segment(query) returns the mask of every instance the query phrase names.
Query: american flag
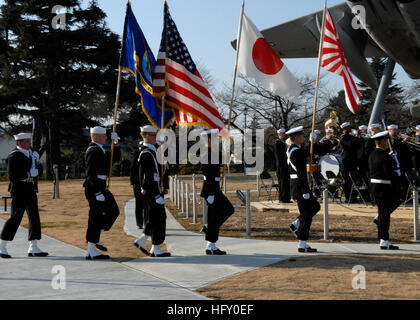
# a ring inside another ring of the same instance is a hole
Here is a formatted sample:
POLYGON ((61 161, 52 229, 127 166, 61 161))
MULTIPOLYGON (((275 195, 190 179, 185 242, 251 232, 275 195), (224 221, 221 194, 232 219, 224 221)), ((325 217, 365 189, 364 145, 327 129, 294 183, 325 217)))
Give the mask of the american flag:
POLYGON ((182 39, 176 26, 172 19, 166 2, 165 1, 164 16, 164 27, 159 51, 156 66, 153 77, 153 95, 159 97, 166 96, 166 103, 175 109, 176 113, 181 125, 187 123, 191 125, 195 123, 214 129, 216 128, 220 130, 224 129, 224 122, 220 115, 214 102, 185 44, 182 39))
POLYGON ((358 106, 360 99, 360 94, 353 79, 344 54, 335 25, 329 10, 326 11, 325 33, 323 41, 322 62, 322 67, 328 71, 341 75, 344 80, 345 93, 346 103, 351 112, 355 114, 358 110, 358 106))
POLYGON ((178 110, 173 110, 175 111, 176 119, 177 124, 181 126, 190 126, 197 125, 198 121, 196 118, 188 114, 178 110))

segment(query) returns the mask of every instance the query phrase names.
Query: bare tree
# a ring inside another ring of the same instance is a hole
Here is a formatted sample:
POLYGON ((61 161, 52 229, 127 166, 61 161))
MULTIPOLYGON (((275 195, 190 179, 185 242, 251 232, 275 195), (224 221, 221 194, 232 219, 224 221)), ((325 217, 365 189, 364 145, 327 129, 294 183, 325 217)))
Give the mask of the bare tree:
MULTIPOLYGON (((301 85, 303 90, 299 98, 293 101, 290 101, 283 97, 275 95, 246 77, 239 76, 243 83, 237 89, 232 111, 232 126, 242 131, 252 124, 258 123, 260 127, 273 127, 276 129, 283 127, 287 129, 296 125, 301 124, 306 127, 310 127, 313 112, 313 104, 315 89, 315 79, 307 75, 297 79, 301 85)), ((221 108, 223 117, 228 118, 229 109, 232 95, 232 89, 226 86, 216 94, 216 100, 221 108)), ((330 98, 326 90, 320 90, 319 103, 321 107, 317 110, 320 112, 325 108, 330 98)))

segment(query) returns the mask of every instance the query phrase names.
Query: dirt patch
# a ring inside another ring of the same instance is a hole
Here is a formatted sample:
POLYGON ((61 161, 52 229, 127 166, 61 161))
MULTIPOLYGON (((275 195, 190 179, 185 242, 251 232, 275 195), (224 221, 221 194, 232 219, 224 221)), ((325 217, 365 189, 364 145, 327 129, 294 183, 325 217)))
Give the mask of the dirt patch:
POLYGON ((368 255, 356 254, 354 255, 317 256, 293 258, 229 278, 197 290, 198 293, 214 299, 235 300, 320 300, 327 299, 342 300, 360 300, 369 299, 378 300, 401 299, 407 300, 420 299, 420 255, 368 255), (354 289, 352 284, 363 284, 353 279, 362 274, 352 273, 352 268, 357 265, 365 267, 365 289, 354 289))
MULTIPOLYGON (((87 227, 89 206, 84 194, 83 180, 68 180, 60 182, 60 199, 53 199, 53 184, 50 182, 40 181, 39 186, 38 201, 40 212, 42 231, 45 234, 56 239, 83 249, 87 248, 85 237, 87 227)), ((136 238, 126 235, 123 229, 124 225, 124 209, 126 202, 134 197, 132 189, 129 182, 129 178, 116 178, 112 179, 110 189, 114 196, 120 208, 120 215, 111 230, 102 234, 101 239, 102 243, 108 248, 108 253, 114 261, 125 261, 146 256, 140 252, 133 244, 136 238)), ((8 194, 7 190, 8 182, 0 182, 0 194, 8 194)), ((24 227, 29 226, 26 214, 20 224, 24 227)), ((151 248, 150 241, 147 248, 151 248)), ((6 215, 1 217, 5 219, 6 215)), ((42 240, 40 246, 42 249, 42 240)))

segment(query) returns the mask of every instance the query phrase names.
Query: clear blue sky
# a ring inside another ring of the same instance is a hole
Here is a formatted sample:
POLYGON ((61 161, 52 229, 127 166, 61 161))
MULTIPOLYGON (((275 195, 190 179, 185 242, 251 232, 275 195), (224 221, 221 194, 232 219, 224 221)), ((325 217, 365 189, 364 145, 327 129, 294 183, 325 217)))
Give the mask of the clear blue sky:
MULTIPOLYGON (((168 0, 171 14, 194 60, 198 61, 209 69, 219 85, 224 82, 231 85, 235 58, 235 52, 229 42, 236 38, 242 0, 168 0)), ((279 0, 246 0, 245 11, 260 30, 283 23, 322 9, 324 0, 295 0, 291 1, 279 0)), ((163 0, 131 0, 133 11, 153 51, 157 54, 160 42, 163 23, 163 0)), ((126 0, 98 0, 99 6, 106 12, 109 26, 113 31, 121 35, 122 33, 126 4, 126 0)), ((316 74, 317 59, 284 59, 285 63, 294 74, 316 74)), ((327 75, 325 79, 332 90, 340 90, 344 87, 342 80, 339 76, 323 71, 327 75)), ((396 70, 399 81, 409 84, 411 81, 399 65, 396 70)), ((342 0, 329 0, 327 5, 331 6, 343 2, 342 0)))

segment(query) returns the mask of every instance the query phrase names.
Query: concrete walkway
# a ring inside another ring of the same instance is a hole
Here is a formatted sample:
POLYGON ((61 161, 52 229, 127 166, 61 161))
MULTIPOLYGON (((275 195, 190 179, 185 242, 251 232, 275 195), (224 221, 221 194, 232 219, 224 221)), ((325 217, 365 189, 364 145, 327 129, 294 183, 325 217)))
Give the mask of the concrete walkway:
MULTIPOLYGON (((113 300, 125 299, 146 300, 170 300, 175 299, 188 300, 206 299, 195 293, 165 281, 159 279, 142 271, 133 269, 120 263, 109 261, 85 261, 85 250, 61 242, 44 235, 39 245, 43 250, 49 252, 51 256, 44 258, 31 258, 27 257, 28 244, 27 239, 27 230, 20 227, 14 240, 9 244, 8 250, 13 259, 0 259, 0 300, 17 299, 22 300, 39 299, 60 299, 71 300, 75 299, 88 300, 98 299, 113 300), (58 272, 52 273, 54 266, 60 266, 64 267, 66 278, 66 288, 57 290, 52 288, 52 281, 58 272)), ((0 230, 5 222, 0 219, 0 230)))
MULTIPOLYGON (((166 244, 173 256, 168 258, 149 258, 133 260, 124 264, 134 269, 143 271, 182 287, 190 289, 196 289, 230 276, 261 267, 295 256, 308 256, 308 254, 301 254, 297 252, 297 242, 273 241, 221 237, 217 243, 220 248, 228 252, 227 256, 206 256, 204 235, 186 231, 167 211, 167 231, 166 244)), ((362 253, 369 254, 400 254, 405 253, 420 254, 420 244, 402 244, 399 251, 384 251, 379 249, 379 245, 358 243, 315 243, 308 241, 318 249, 320 255, 362 253)), ((130 200, 125 206, 125 231, 131 235, 138 236, 143 232, 136 227, 134 209, 134 200, 130 200)))

